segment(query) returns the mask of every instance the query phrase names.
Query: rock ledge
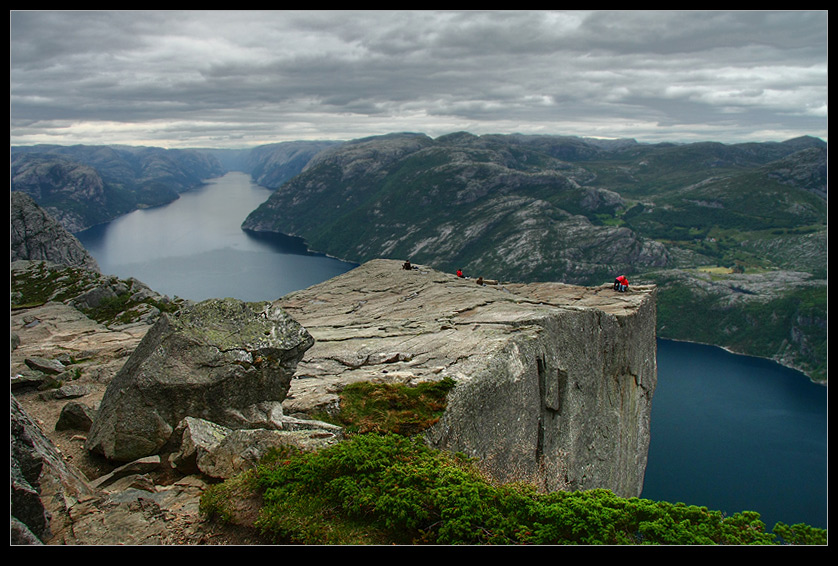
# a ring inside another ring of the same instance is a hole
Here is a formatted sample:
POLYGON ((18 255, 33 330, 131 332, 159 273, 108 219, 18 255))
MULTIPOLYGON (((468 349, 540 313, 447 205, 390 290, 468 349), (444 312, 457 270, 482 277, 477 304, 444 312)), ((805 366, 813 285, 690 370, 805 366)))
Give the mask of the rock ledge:
POLYGON ((449 409, 427 438, 439 448, 461 451, 480 459, 489 473, 500 480, 529 479, 549 490, 607 488, 624 497, 640 495, 648 452, 651 400, 656 385, 655 286, 632 287, 628 293, 615 293, 610 283, 594 288, 552 283, 478 285, 475 279, 461 278, 420 266, 405 271, 399 261, 373 260, 339 277, 281 298, 278 303, 313 335, 316 344, 301 359, 283 407, 286 414, 337 410, 341 388, 355 381, 418 383, 451 377, 459 384, 449 395, 449 409))

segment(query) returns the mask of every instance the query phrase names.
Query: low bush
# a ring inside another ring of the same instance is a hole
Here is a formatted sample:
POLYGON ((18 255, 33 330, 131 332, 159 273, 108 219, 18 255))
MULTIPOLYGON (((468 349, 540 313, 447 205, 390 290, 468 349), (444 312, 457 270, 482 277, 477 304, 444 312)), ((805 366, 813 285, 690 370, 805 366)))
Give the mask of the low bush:
POLYGON ((803 525, 788 527, 778 523, 778 536, 767 531, 757 512, 744 511, 730 516, 703 507, 635 498, 621 498, 607 490, 542 493, 524 482, 496 486, 484 478, 472 461, 460 454, 450 454, 430 448, 420 438, 389 434, 360 434, 320 452, 292 454, 264 461, 247 482, 262 495, 262 508, 255 525, 271 542, 298 544, 441 544, 450 545, 531 544, 548 545, 579 544, 590 545, 659 544, 679 545, 825 544, 826 531, 803 525))

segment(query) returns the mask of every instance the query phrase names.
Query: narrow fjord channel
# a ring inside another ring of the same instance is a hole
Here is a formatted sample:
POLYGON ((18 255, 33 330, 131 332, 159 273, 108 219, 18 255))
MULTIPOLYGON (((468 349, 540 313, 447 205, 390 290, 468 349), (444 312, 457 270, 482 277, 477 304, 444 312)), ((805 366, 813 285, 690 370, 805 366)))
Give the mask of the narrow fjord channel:
POLYGON ((271 191, 252 183, 248 174, 231 172, 197 189, 181 194, 179 199, 167 205, 133 212, 104 225, 94 227, 76 235, 97 261, 102 272, 124 278, 134 277, 161 293, 197 301, 212 298, 234 297, 245 301, 274 300, 288 293, 326 280, 352 269, 354 265, 321 254, 309 253, 299 238, 253 235, 241 230, 241 224, 247 215, 270 196, 271 191))

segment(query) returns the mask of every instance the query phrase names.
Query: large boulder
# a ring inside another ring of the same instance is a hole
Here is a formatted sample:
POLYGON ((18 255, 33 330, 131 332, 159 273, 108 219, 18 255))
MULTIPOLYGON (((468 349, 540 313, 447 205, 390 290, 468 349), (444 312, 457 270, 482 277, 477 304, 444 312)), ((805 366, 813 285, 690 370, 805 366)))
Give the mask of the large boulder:
POLYGON ((187 416, 204 419, 229 428, 283 428, 281 403, 285 398, 298 362, 314 342, 312 336, 280 307, 265 303, 248 303, 230 298, 208 300, 185 308, 172 315, 163 315, 149 331, 106 390, 86 443, 86 448, 114 461, 129 461, 156 453, 166 445, 178 424, 187 416))

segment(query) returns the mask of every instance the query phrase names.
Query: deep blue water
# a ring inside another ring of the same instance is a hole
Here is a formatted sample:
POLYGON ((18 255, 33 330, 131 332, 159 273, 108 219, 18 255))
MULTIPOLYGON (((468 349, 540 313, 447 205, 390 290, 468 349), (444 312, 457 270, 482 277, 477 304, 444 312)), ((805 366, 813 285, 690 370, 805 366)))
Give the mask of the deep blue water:
POLYGON ((802 522, 822 528, 827 527, 827 388, 810 382, 803 374, 763 359, 732 354, 718 347, 663 340, 658 340, 658 383, 652 406, 651 441, 643 494, 645 498, 693 504, 731 513, 744 510, 758 511, 769 530, 779 521, 789 524, 802 522))
MULTIPOLYGON (((769 530, 778 520, 788 524, 803 522, 825 529, 827 514, 827 450, 826 387, 815 385, 801 374, 765 360, 734 355, 714 347, 660 340, 658 344, 658 386, 653 400, 651 440, 643 497, 704 506, 731 514, 745 509, 759 512, 769 530)), ((252 183, 247 175, 231 172, 163 207, 138 211, 77 235, 98 262, 103 273, 140 279, 158 292, 194 300, 228 296, 246 300, 272 300, 343 273, 355 266, 320 254, 308 253, 300 239, 249 235, 239 227, 248 214, 266 199, 271 192, 252 183)))

